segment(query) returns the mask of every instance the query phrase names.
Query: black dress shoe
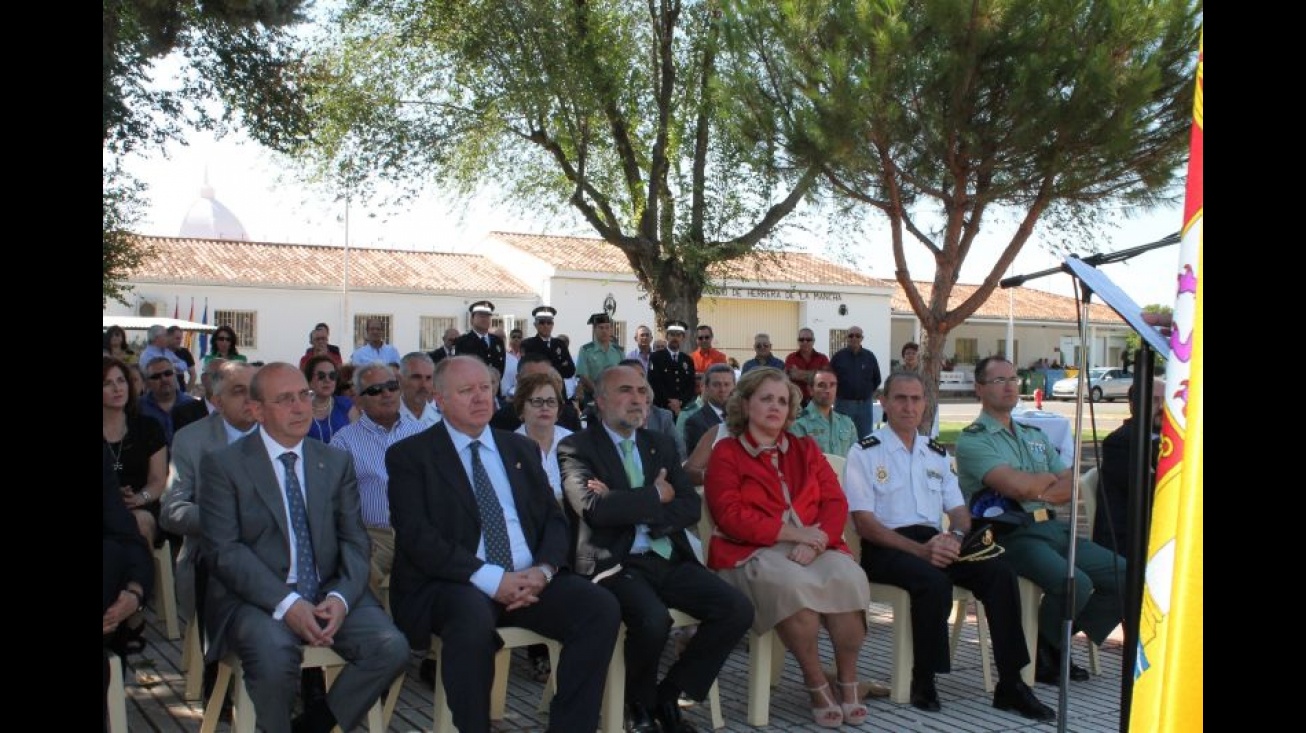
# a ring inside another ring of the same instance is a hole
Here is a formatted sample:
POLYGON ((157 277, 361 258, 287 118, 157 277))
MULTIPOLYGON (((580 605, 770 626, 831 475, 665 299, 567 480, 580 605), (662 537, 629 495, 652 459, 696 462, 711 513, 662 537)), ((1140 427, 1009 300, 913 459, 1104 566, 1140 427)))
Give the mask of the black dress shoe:
POLYGON ((1040 721, 1052 721, 1056 719, 1056 714, 1054 710, 1040 702, 1030 688, 1017 678, 1014 682, 1000 681, 996 687, 993 699, 993 707, 1002 710, 1014 710, 1023 717, 1040 721))
POLYGON ((658 705, 655 711, 655 716, 660 725, 663 733, 698 733, 697 728, 682 718, 678 700, 671 700, 658 705))
MULTIPOLYGON (((1035 678, 1036 682, 1060 686, 1060 656, 1055 648, 1040 641, 1035 666, 1035 678)), ((1072 681, 1080 682, 1090 680, 1090 675, 1087 670, 1076 664, 1071 660, 1069 676, 1072 681)))
POLYGON ((629 733, 662 733, 662 728, 647 708, 640 704, 631 704, 629 708, 626 730, 629 733))
POLYGON ((914 679, 911 684, 910 697, 910 704, 919 709, 929 712, 937 712, 941 710, 941 706, 933 679, 919 681, 914 679))

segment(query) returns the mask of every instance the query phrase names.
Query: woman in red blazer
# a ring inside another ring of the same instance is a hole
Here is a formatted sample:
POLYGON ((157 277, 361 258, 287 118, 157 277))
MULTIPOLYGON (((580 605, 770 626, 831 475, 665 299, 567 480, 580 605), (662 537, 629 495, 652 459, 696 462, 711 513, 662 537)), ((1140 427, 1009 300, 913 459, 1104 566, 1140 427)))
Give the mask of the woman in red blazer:
POLYGON ((858 699, 856 662, 866 633, 865 612, 870 602, 868 581, 842 539, 848 516, 848 504, 837 476, 813 438, 795 436, 786 430, 798 414, 802 394, 781 370, 763 366, 744 374, 727 404, 726 424, 732 436, 719 441, 709 459, 704 486, 706 501, 717 529, 710 539, 709 566, 750 597, 755 607, 754 631, 761 633, 773 628, 798 661, 812 700, 814 721, 823 728, 862 724, 868 711, 858 699), (833 642, 839 691, 830 690, 818 653, 817 636, 824 625, 833 642))

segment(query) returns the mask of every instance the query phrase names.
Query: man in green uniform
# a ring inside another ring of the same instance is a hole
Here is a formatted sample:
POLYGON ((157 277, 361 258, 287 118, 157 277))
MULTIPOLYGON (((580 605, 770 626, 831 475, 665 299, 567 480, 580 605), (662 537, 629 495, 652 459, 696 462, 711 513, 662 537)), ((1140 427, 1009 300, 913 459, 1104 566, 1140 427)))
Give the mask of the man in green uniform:
POLYGON ((808 435, 814 438, 824 453, 846 456, 857 439, 856 425, 851 418, 833 409, 839 377, 827 365, 814 370, 811 379, 811 399, 792 425, 789 431, 798 436, 808 435))
POLYGON ((594 313, 586 322, 593 327, 594 340, 582 346, 576 360, 576 375, 580 383, 577 393, 581 395, 582 408, 592 402, 594 393, 594 384, 599 374, 606 368, 617 365, 624 357, 621 348, 613 342, 613 327, 611 319, 606 313, 594 313))
MULTIPOLYGON (((1064 465, 1054 445, 1041 430, 1015 422, 1010 415, 1019 398, 1019 378, 1012 363, 1000 357, 981 358, 976 368, 976 392, 982 404, 981 415, 959 435, 956 451, 960 487, 968 499, 983 489, 1005 498, 1028 523, 1001 536, 1000 541, 1006 550, 1004 559, 1045 592, 1039 615, 1039 637, 1035 676, 1038 682, 1060 684, 1060 651, 1067 598, 1065 590, 1070 534, 1069 523, 1057 520, 1052 505, 1066 504, 1072 499, 1072 471, 1064 465)), ((1072 630, 1084 632, 1094 643, 1101 644, 1122 619, 1125 559, 1085 538, 1078 538, 1075 547, 1075 602, 1072 630)), ((1088 679, 1088 671, 1071 663, 1070 678, 1079 682, 1088 679)))

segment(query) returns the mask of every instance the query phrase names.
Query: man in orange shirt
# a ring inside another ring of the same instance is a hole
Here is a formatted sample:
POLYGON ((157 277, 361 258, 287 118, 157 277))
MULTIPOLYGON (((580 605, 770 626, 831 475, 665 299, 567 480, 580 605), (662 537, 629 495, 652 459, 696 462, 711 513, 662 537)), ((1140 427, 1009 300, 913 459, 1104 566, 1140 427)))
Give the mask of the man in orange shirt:
MULTIPOLYGON (((690 354, 694 364, 696 374, 705 374, 709 366, 718 363, 727 363, 728 357, 722 352, 713 348, 712 344, 714 337, 714 333, 711 327, 707 325, 699 325, 696 330, 696 336, 698 348, 690 354)), ((696 394, 702 394, 702 381, 696 381, 696 394)))

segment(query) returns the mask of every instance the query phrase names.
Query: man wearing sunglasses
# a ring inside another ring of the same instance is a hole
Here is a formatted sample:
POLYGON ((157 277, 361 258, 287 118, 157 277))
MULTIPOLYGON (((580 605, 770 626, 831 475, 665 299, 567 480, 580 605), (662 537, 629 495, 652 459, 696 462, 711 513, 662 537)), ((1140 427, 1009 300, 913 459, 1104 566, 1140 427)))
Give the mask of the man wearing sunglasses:
POLYGON ((536 335, 522 340, 520 348, 523 354, 540 353, 547 355, 552 365, 564 380, 573 379, 576 374, 576 366, 566 345, 560 340, 553 337, 554 322, 558 311, 550 306, 542 305, 532 310, 536 335))
POLYGON ((185 389, 185 375, 188 369, 187 363, 170 347, 171 339, 166 326, 156 324, 150 327, 147 332, 147 345, 143 350, 137 363, 141 365, 148 365, 150 361, 158 357, 165 357, 171 362, 174 369, 174 374, 180 391, 185 389))
MULTIPOLYGON (((1037 584, 1045 592, 1040 607, 1035 677, 1038 682, 1059 685, 1066 604, 1071 600, 1066 589, 1070 535, 1069 523, 1056 520, 1058 510, 1052 507, 1066 504, 1072 499, 1073 483, 1072 468, 1065 465, 1054 443, 1040 429, 1012 420, 1012 411, 1019 399, 1020 380, 1012 363, 1000 357, 981 358, 975 369, 975 389, 981 403, 980 416, 959 435, 956 449, 957 471, 962 491, 974 509, 973 496, 982 491, 1004 498, 1010 506, 1006 514, 1016 514, 1024 524, 1001 535, 1005 559, 1022 576, 1037 584)), ((1073 596, 1073 627, 1099 646, 1122 620, 1124 580, 1126 576, 1126 559, 1082 536, 1076 542, 1074 555, 1076 586, 1073 596)), ((1068 678, 1077 682, 1089 679, 1089 672, 1071 661, 1068 678)))
POLYGON ((195 398, 179 390, 176 376, 177 372, 171 360, 162 356, 156 356, 146 363, 142 370, 145 377, 146 390, 140 401, 140 412, 156 419, 164 429, 166 443, 171 446, 175 430, 172 414, 172 409, 194 402, 195 398))
POLYGON ((397 441, 421 431, 427 426, 403 415, 400 408, 400 381, 392 368, 378 361, 358 368, 354 375, 355 401, 362 410, 358 420, 340 429, 332 436, 330 445, 346 452, 352 457, 357 478, 363 521, 371 542, 371 560, 369 587, 382 599, 380 583, 390 573, 394 556, 394 534, 390 521, 389 502, 387 493, 388 475, 385 464, 385 451, 397 441))
POLYGON ((862 327, 852 325, 846 334, 847 346, 836 352, 829 362, 838 378, 838 382, 835 407, 837 411, 852 418, 856 426, 858 439, 865 437, 874 430, 874 402, 877 390, 882 381, 880 368, 876 356, 870 350, 863 348, 864 334, 862 327))
POLYGON ((802 328, 798 333, 798 350, 789 354, 786 358, 784 364, 784 369, 794 384, 799 387, 803 397, 803 406, 807 405, 812 396, 812 390, 811 380, 816 370, 829 365, 829 358, 824 354, 814 349, 815 340, 814 333, 810 328, 802 328))

